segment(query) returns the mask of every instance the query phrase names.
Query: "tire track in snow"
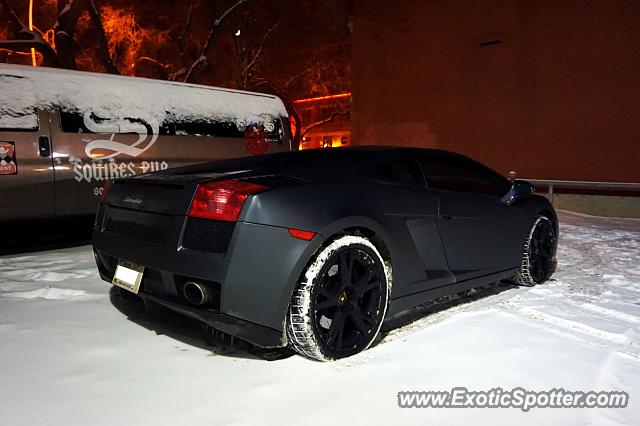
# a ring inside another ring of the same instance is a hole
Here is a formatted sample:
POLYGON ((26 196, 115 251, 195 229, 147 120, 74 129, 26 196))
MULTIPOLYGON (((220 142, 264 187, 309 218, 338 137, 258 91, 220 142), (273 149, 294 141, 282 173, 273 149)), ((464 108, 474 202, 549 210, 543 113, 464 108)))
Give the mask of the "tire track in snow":
POLYGON ((566 319, 558 316, 548 314, 529 308, 513 308, 502 306, 503 311, 511 314, 518 318, 528 319, 551 331, 567 337, 581 341, 597 347, 606 348, 623 357, 635 361, 640 362, 640 343, 622 334, 609 332, 592 327, 580 322, 566 319))
MULTIPOLYGON (((635 243, 628 232, 611 231, 611 235, 603 235, 603 231, 587 223, 583 226, 567 225, 561 227, 567 231, 564 238, 561 233, 559 252, 560 264, 554 280, 537 287, 510 289, 498 294, 490 294, 479 300, 472 300, 464 296, 439 304, 422 306, 405 315, 414 321, 389 332, 382 343, 406 338, 414 332, 439 323, 460 314, 483 311, 496 308, 521 318, 534 321, 539 325, 579 340, 602 347, 612 348, 622 355, 636 360, 640 359, 640 335, 634 332, 640 322, 640 315, 632 315, 637 309, 634 299, 640 292, 634 277, 628 279, 620 274, 619 263, 610 263, 609 256, 619 261, 630 256, 635 259, 633 252, 635 243), (623 311, 600 306, 611 302, 622 307, 623 311), (602 324, 609 327, 620 332, 601 329, 602 324)), ((597 222, 600 218, 589 218, 597 222)))
POLYGON ((514 311, 528 318, 538 320, 552 324, 557 327, 568 329, 589 336, 608 341, 612 343, 622 345, 637 346, 640 348, 639 344, 622 334, 605 331, 577 321, 567 319, 560 316, 550 314, 528 307, 523 307, 514 311))
POLYGON ((580 308, 598 314, 605 316, 605 317, 620 320, 624 322, 640 323, 640 318, 634 316, 629 314, 590 303, 584 303, 580 305, 580 308))

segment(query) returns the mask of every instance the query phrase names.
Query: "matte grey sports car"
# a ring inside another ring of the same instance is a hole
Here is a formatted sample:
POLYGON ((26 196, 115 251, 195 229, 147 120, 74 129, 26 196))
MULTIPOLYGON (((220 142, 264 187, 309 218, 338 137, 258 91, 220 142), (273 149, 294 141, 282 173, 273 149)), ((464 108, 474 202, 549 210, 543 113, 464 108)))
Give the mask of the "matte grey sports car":
POLYGON ((290 347, 309 358, 328 360, 350 356, 371 346, 384 319, 432 299, 508 278, 528 286, 544 282, 554 272, 558 230, 556 214, 546 198, 533 194, 533 186, 526 181, 510 181, 479 163, 461 155, 438 150, 406 148, 365 147, 349 149, 304 151, 214 162, 113 181, 105 190, 96 217, 92 241, 101 278, 141 297, 149 308, 158 304, 202 322, 215 329, 262 347, 290 347))

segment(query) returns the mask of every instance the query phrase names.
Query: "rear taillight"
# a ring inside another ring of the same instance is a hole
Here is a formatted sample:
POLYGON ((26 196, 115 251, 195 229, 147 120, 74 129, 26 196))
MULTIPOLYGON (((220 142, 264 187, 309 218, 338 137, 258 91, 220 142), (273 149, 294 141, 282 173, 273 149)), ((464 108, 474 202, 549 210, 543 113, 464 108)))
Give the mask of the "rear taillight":
POLYGON ((188 212, 188 216, 228 221, 236 221, 239 216, 246 199, 251 195, 267 190, 269 187, 257 184, 236 180, 224 180, 211 182, 198 185, 195 194, 188 212))
POLYGON ((102 187, 102 191, 100 195, 99 202, 104 204, 107 200, 108 196, 112 183, 110 180, 106 180, 103 185, 102 187))

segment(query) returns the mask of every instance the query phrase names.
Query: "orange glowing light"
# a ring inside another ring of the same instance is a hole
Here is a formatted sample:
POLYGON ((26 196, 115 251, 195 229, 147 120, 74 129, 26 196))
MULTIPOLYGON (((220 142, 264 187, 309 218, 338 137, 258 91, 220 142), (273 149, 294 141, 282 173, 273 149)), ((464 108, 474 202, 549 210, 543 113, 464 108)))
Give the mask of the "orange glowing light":
POLYGON ((135 14, 128 9, 106 5, 101 8, 102 22, 107 40, 109 53, 120 69, 121 73, 133 75, 136 73, 136 67, 140 60, 144 59, 147 63, 152 62, 163 68, 168 68, 153 58, 158 57, 162 48, 169 39, 169 31, 142 27, 137 20, 135 14))
MULTIPOLYGON (((33 32, 33 0, 30 0, 29 5, 29 30, 33 32)), ((31 48, 32 67, 33 66, 37 66, 35 49, 31 48)))
POLYGON ((295 135, 297 130, 297 128, 295 120, 293 116, 290 116, 290 125, 291 135, 295 135))
POLYGON ((303 103, 314 102, 324 100, 335 99, 351 97, 351 93, 349 92, 345 92, 347 93, 342 93, 338 94, 323 96, 311 98, 302 99, 293 101, 293 104, 298 104, 303 103))

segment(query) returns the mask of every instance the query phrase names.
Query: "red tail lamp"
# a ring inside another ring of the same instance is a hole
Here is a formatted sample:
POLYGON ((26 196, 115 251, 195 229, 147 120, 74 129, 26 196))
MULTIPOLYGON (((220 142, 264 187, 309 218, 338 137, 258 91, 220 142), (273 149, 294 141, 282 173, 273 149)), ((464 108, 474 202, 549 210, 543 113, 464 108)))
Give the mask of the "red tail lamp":
POLYGON ((270 189, 266 186, 237 180, 223 180, 199 184, 188 212, 188 216, 227 221, 237 221, 243 206, 248 196, 270 189))

